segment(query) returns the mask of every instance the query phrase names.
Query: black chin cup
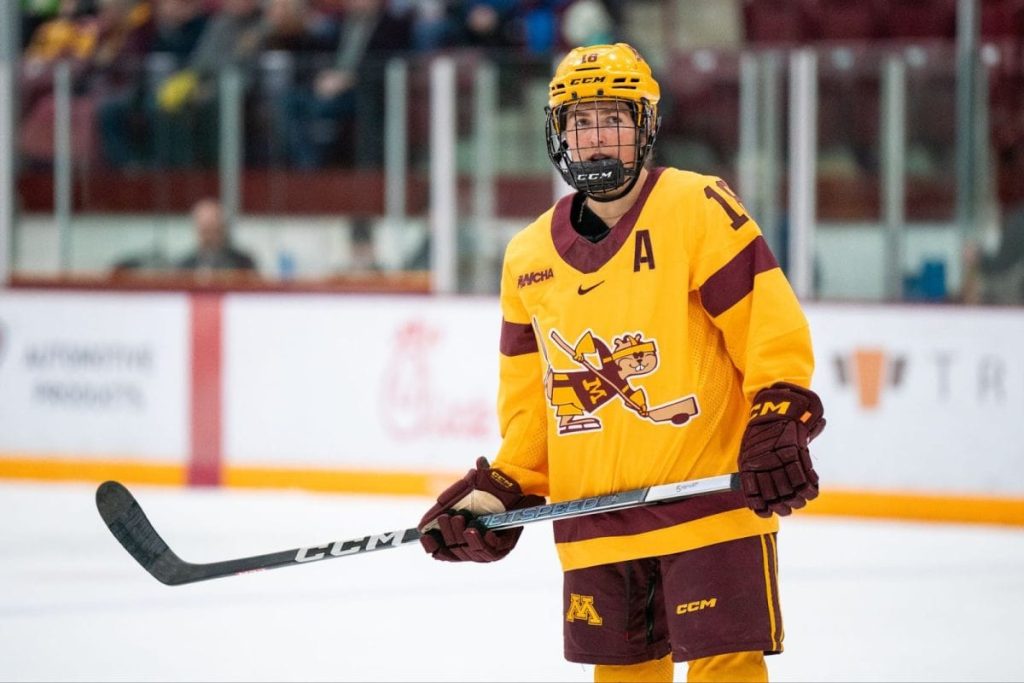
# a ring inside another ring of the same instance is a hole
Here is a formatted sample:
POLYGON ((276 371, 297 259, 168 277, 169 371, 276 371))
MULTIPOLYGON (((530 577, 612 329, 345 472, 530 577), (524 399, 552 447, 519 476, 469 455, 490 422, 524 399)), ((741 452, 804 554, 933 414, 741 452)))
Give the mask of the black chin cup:
POLYGON ((572 186, 588 195, 612 191, 620 187, 626 182, 627 176, 626 169, 619 159, 610 158, 593 161, 567 161, 569 181, 572 186))

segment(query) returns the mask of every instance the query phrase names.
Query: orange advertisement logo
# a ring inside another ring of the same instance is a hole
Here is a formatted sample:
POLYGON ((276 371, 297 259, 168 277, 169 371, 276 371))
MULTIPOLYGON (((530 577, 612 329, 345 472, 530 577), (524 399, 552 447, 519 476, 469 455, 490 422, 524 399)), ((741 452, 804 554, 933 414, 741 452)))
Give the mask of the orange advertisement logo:
POLYGON ((889 354, 883 348, 855 348, 849 355, 835 357, 840 384, 844 386, 853 385, 857 392, 859 404, 866 410, 875 410, 880 404, 883 391, 886 387, 896 387, 901 384, 906 363, 905 357, 889 354))

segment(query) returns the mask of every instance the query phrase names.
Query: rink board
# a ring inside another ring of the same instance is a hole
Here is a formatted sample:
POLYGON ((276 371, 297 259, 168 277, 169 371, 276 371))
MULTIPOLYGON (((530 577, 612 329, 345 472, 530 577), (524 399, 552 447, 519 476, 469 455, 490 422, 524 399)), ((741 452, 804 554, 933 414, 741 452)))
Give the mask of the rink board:
MULTIPOLYGON (((254 487, 296 487, 334 491, 430 495, 479 456, 494 453, 499 442, 495 413, 500 312, 495 298, 292 294, 80 293, 17 291, 0 294, 0 477, 185 483, 189 482, 254 487)), ((813 386, 822 396, 829 425, 812 450, 828 492, 815 507, 824 512, 935 517, 954 497, 978 515, 1024 524, 1024 361, 1016 348, 1024 337, 1024 311, 953 307, 808 304, 817 364, 813 386)))

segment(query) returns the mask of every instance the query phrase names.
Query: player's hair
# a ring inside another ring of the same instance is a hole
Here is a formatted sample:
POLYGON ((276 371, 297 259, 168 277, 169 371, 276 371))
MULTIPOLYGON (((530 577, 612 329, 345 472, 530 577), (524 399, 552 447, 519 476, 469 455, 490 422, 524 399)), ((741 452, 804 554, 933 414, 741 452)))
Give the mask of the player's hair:
POLYGON ((636 50, 625 42, 612 45, 597 45, 574 48, 559 64, 549 85, 549 100, 546 109, 546 138, 549 158, 569 185, 599 201, 609 201, 627 194, 636 183, 641 169, 651 152, 660 126, 660 117, 657 106, 660 99, 660 87, 653 77, 650 67, 636 50), (621 102, 627 105, 637 131, 634 163, 627 167, 614 158, 592 161, 572 158, 566 135, 568 114, 573 106, 593 101, 610 101, 621 102))

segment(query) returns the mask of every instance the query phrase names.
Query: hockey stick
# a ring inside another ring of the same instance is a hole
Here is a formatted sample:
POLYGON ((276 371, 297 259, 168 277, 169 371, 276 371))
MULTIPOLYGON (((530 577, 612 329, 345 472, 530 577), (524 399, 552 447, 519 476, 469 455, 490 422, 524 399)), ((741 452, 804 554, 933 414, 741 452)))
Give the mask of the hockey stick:
MULTIPOLYGON (((267 554, 202 564, 190 563, 179 558, 168 546, 153 527, 131 492, 119 482, 107 481, 99 486, 96 493, 97 508, 108 528, 130 555, 157 580, 167 585, 179 585, 245 573, 394 548, 419 541, 420 534, 416 527, 267 554)), ((540 521, 564 519, 677 500, 712 493, 739 490, 739 475, 734 473, 537 506, 479 517, 476 521, 491 530, 506 529, 540 521)))

